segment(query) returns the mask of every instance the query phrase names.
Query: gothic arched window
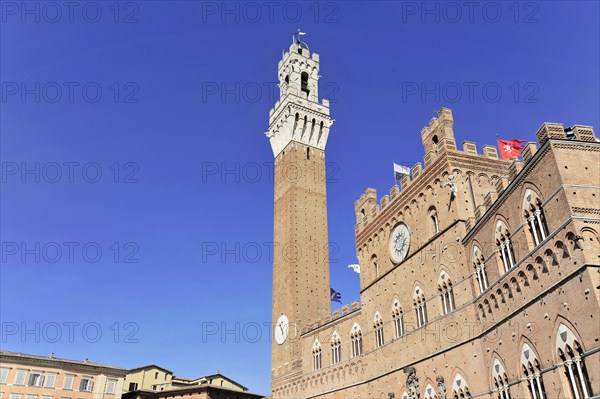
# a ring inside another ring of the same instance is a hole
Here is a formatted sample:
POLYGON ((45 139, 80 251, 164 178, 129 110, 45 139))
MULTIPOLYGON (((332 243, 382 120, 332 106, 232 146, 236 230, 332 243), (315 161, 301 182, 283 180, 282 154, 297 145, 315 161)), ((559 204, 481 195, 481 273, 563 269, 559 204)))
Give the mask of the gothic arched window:
POLYGON ((330 342, 331 346, 332 364, 336 364, 340 362, 341 360, 341 340, 339 335, 336 331, 333 334, 330 342))
POLYGON ((498 399, 511 399, 507 374, 502 364, 498 358, 494 358, 492 373, 492 378, 494 382, 495 387, 498 393, 498 399))
POLYGON ((417 318, 417 323, 418 327, 424 326, 427 322, 427 314, 425 297, 423 292, 420 287, 416 286, 413 297, 413 301, 415 306, 417 318))
POLYGON ((454 300, 452 289, 452 283, 448 275, 444 270, 440 274, 438 281, 438 289, 440 292, 444 314, 447 314, 451 312, 455 309, 455 305, 454 300))
POLYGON ((315 340, 312 351, 313 355, 313 370, 317 370, 321 369, 322 365, 322 351, 321 346, 318 340, 315 340))
POLYGON ((504 271, 505 273, 509 271, 515 265, 514 256, 510 234, 506 226, 502 221, 498 221, 496 227, 496 231, 495 238, 499 256, 503 265, 504 271))
POLYGON ((403 316, 402 309, 398 300, 395 300, 393 306, 392 312, 392 316, 394 321, 395 333, 395 338, 398 339, 404 335, 404 331, 403 316))
POLYGON ((525 194, 523 205, 524 216, 529 227, 529 231, 532 237, 535 246, 539 245, 543 241, 544 241, 547 235, 547 231, 545 218, 542 207, 542 202, 537 194, 533 190, 528 189, 525 194))
POLYGON ((454 377, 453 387, 453 391, 454 399, 462 399, 471 398, 470 390, 466 381, 464 377, 459 373, 454 377))
POLYGON ((562 323, 559 327, 556 339, 556 344, 558 352, 564 366, 564 371, 572 394, 575 399, 589 399, 593 394, 588 373, 584 361, 584 352, 579 342, 572 331, 562 323))
POLYGON ((480 293, 483 293, 488 287, 488 280, 487 273, 485 265, 485 259, 483 254, 478 246, 474 246, 473 257, 473 265, 476 270, 477 278, 478 286, 479 284, 480 293))
POLYGON ((435 399, 437 398, 435 390, 431 384, 427 384, 426 388, 425 389, 425 399, 435 399))
POLYGON ((432 230, 434 235, 438 233, 439 233, 440 229, 439 224, 439 217, 437 211, 435 207, 431 207, 428 212, 429 217, 431 226, 431 230, 432 230))
POLYGON ((309 76, 307 72, 302 72, 301 75, 301 90, 306 93, 308 94, 309 93, 308 84, 308 80, 309 76))
POLYGON ((374 319, 374 326, 376 341, 376 347, 380 347, 384 345, 384 331, 383 329, 384 325, 383 320, 379 312, 376 312, 374 319))
POLYGON ((526 343, 522 346, 521 357, 521 365, 523 373, 528 382, 528 386, 532 399, 545 399, 546 397, 544 386, 541 374, 541 365, 533 349, 526 343))
POLYGON ((353 358, 361 355, 362 353, 362 334, 360 326, 356 323, 354 323, 351 333, 352 351, 353 358))

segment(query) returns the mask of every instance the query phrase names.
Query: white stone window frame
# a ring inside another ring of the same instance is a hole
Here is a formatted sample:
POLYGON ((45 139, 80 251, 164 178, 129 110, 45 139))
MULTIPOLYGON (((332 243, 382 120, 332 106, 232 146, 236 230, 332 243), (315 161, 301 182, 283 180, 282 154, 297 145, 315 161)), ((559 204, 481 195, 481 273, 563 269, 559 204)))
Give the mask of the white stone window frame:
POLYGON ((497 397, 500 399, 511 399, 510 394, 508 381, 508 377, 504 367, 501 361, 496 357, 493 362, 492 369, 492 377, 497 391, 499 396, 497 397))
POLYGON ((548 233, 545 224, 545 218, 542 206, 542 202, 537 193, 531 189, 527 189, 525 195, 523 202, 523 207, 524 217, 535 244, 536 247, 542 243, 547 237, 548 233))
POLYGON ((379 311, 378 310, 375 314, 374 319, 374 326, 376 341, 376 347, 381 347, 385 344, 384 333, 384 324, 383 319, 379 311))
POLYGON ((587 399, 591 397, 588 385, 589 377, 586 373, 586 369, 584 361, 583 350, 579 341, 571 329, 561 322, 558 329, 555 343, 559 356, 562 360, 571 390, 574 393, 575 399, 587 399))
POLYGON ((339 334, 335 331, 330 341, 331 349, 332 363, 333 365, 337 364, 341 362, 341 340, 339 334))
POLYGON ((320 343, 317 339, 313 344, 312 352, 313 356, 313 370, 316 371, 321 369, 322 367, 322 348, 320 343))
POLYGON ((445 315, 450 313, 455 310, 455 302, 452 287, 452 283, 448 273, 444 270, 442 270, 439 277, 438 282, 438 289, 440 292, 442 303, 442 308, 445 315))
POLYGON ((395 299, 393 304, 392 311, 392 316, 394 321, 395 337, 397 339, 401 338, 405 333, 404 329, 403 314, 402 308, 399 301, 395 299))
POLYGON ((425 298, 424 293, 421 288, 417 286, 414 291, 413 300, 417 316, 417 326, 420 328, 426 325, 428 321, 427 315, 426 302, 425 298))
POLYGON ((473 264, 476 271, 477 276, 477 280, 481 295, 485 291, 489 288, 489 282, 485 262, 485 258, 482 252, 476 244, 473 248, 473 264))
POLYGON ((429 383, 425 386, 424 399, 436 399, 436 392, 432 385, 429 383))
POLYGON ((511 239, 511 236, 505 223, 498 219, 496 226, 496 234, 495 238, 496 240, 497 250, 501 259, 503 265, 504 273, 506 273, 515 266, 515 263, 513 247, 511 239))
POLYGON ((523 343, 521 351, 521 367, 526 380, 533 397, 533 399, 547 399, 543 387, 543 382, 541 374, 541 364, 538 357, 532 347, 527 343, 523 343))
POLYGON ((470 392, 468 384, 463 376, 459 373, 457 373, 454 378, 452 388, 455 398, 471 398, 470 392))
POLYGON ((351 333, 352 353, 353 357, 358 357, 362 355, 362 331, 360 327, 357 323, 354 323, 352 329, 351 333))

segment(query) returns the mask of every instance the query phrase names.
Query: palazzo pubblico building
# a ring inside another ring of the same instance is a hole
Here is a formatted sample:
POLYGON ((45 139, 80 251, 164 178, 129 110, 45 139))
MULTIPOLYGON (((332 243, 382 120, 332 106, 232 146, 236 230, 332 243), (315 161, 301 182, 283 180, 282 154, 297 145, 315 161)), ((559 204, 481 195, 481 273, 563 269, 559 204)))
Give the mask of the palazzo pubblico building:
MULTIPOLYGON (((500 159, 495 145, 484 145, 481 153, 474 142, 455 143, 452 110, 443 107, 420 132, 425 158, 382 197, 369 187, 354 204, 356 249, 360 265, 360 300, 331 313, 328 257, 296 256, 275 250, 273 265, 273 291, 272 398, 383 398, 405 399, 482 398, 583 399, 600 395, 600 142, 591 127, 578 125, 568 128, 558 123, 543 123, 536 133, 537 142, 527 143, 521 158, 500 159)), ((328 238, 325 163, 325 148, 332 124, 328 100, 319 100, 319 56, 296 39, 278 63, 280 98, 270 112, 268 136, 275 158, 274 242, 295 244, 300 248, 327 248, 328 238), (320 178, 290 179, 285 174, 291 166, 303 175, 320 178)))

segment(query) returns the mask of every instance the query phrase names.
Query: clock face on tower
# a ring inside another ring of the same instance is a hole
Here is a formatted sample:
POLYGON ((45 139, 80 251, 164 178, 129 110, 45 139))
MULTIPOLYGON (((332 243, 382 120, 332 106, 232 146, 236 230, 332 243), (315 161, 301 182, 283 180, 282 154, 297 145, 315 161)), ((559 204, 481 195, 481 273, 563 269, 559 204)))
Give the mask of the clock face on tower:
POLYGON ((390 256, 392 261, 397 264, 402 262, 405 258, 408 253, 410 242, 410 232, 408 226, 404 223, 398 223, 392 230, 390 237, 389 246, 390 256))
POLYGON ((275 333, 274 333, 277 344, 282 345, 286 341, 289 331, 289 322, 288 318, 285 314, 281 314, 277 321, 275 325, 275 333))

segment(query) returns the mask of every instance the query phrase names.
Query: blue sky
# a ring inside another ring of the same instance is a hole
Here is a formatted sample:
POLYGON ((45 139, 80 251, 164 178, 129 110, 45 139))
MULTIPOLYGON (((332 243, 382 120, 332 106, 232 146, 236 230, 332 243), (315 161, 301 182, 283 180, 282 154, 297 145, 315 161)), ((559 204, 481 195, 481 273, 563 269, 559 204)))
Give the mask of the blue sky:
POLYGON ((482 2, 470 10, 464 3, 423 2, 275 2, 271 9, 262 2, 145 1, 131 2, 80 2, 73 10, 59 3, 3 1, 0 46, 1 102, 1 289, 2 349, 100 362, 130 368, 153 362, 188 378, 220 371, 260 393, 269 394, 270 362, 271 276, 270 250, 273 218, 272 152, 264 134, 277 93, 274 85, 280 52, 290 46, 292 33, 301 28, 311 49, 321 54, 321 94, 331 99, 333 125, 326 153, 330 168, 328 187, 330 239, 338 249, 331 263, 332 287, 341 292, 345 303, 358 299, 358 276, 345 266, 355 262, 353 204, 366 187, 376 187, 381 198, 393 185, 392 161, 413 164, 423 157, 419 131, 442 105, 453 109, 457 142, 468 140, 493 145, 496 136, 534 140, 536 130, 545 121, 599 126, 599 7, 597 2, 482 2))

